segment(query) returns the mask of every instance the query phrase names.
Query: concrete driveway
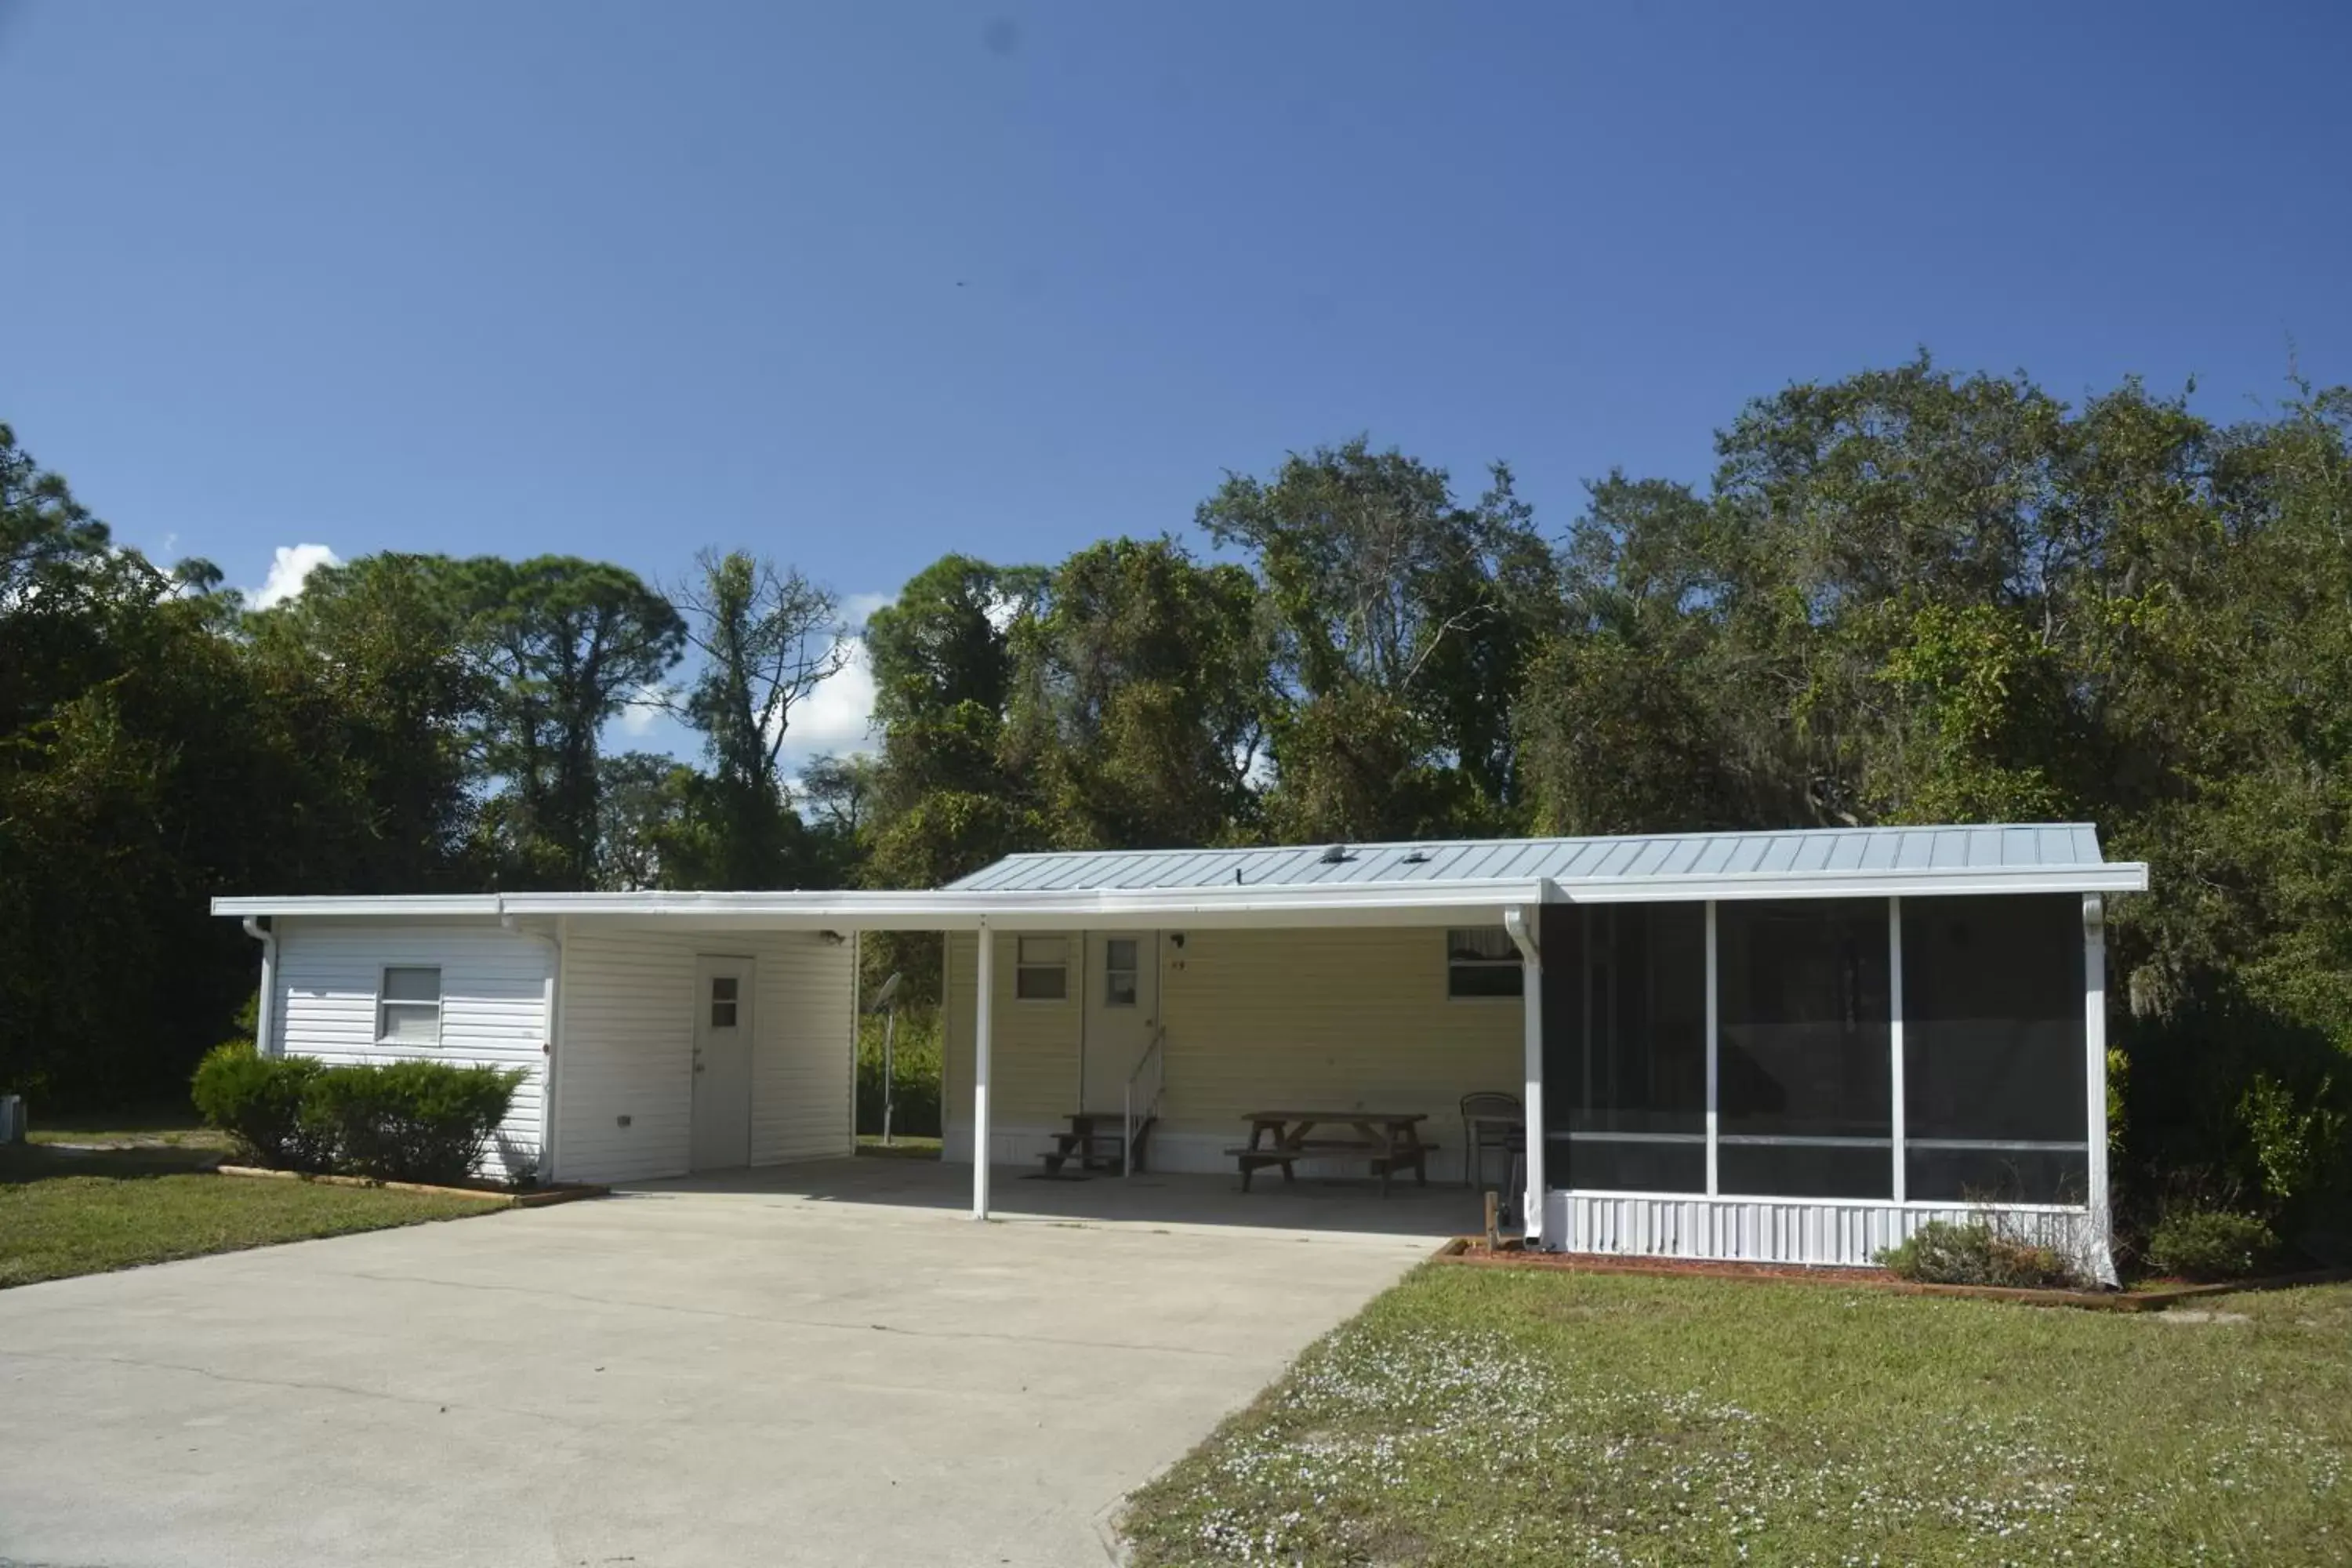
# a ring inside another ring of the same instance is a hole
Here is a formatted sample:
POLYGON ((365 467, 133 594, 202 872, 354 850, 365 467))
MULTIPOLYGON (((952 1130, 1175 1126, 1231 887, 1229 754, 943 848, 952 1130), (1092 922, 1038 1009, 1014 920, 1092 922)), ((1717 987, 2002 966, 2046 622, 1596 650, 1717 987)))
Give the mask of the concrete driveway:
POLYGON ((866 1160, 641 1188, 601 1201, 277 1247, 0 1291, 0 1562, 58 1564, 1101 1564, 1117 1500, 1201 1439, 1310 1342, 1402 1275, 1444 1233, 1468 1227, 1461 1192, 1405 1192, 1387 1203, 1310 1184, 1240 1197, 1228 1179, 1166 1178, 1048 1184, 998 1174, 999 1202, 1036 1215, 979 1226, 959 1215, 968 1172, 866 1160))

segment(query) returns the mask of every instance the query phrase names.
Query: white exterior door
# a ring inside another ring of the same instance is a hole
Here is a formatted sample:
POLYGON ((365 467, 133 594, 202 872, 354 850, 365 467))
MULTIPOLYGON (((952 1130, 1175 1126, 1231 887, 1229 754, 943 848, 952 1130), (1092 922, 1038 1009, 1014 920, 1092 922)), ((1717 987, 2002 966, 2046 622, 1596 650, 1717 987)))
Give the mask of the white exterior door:
POLYGON ((1082 1065, 1081 1110, 1097 1114, 1119 1113, 1124 1108, 1128 1080, 1152 1037, 1157 1013, 1157 935, 1148 931, 1087 932, 1085 942, 1085 1042, 1082 1065))
POLYGON ((754 962, 749 958, 698 958, 696 1016, 693 1040, 690 1166, 695 1171, 736 1168, 750 1163, 752 1018, 754 962))

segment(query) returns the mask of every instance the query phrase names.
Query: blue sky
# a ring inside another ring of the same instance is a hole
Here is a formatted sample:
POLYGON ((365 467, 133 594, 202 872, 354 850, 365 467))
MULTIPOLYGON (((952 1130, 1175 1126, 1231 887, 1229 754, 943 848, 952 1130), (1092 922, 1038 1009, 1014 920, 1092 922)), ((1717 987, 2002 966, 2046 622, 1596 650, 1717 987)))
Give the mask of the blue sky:
MULTIPOLYGON (((1956 367, 2025 370, 2070 398, 2137 373, 2226 418, 2283 392, 2291 342, 2314 380, 2352 382, 2349 8, 2336 5, 1610 7, 1351 4, 1034 5, 64 4, 0 0, 0 137, 10 184, 0 227, 0 417, 131 543, 215 560, 240 586, 262 586, 279 551, 577 552, 675 576, 700 543, 750 544, 867 604, 945 550, 1047 561, 1103 535, 1181 531, 1222 474, 1362 431, 1452 468, 1466 489, 1500 456, 1554 531, 1608 467, 1703 480, 1712 433, 1750 395, 1931 351, 1956 367)), ((854 743, 861 696, 850 677, 808 719, 810 744, 854 743)))

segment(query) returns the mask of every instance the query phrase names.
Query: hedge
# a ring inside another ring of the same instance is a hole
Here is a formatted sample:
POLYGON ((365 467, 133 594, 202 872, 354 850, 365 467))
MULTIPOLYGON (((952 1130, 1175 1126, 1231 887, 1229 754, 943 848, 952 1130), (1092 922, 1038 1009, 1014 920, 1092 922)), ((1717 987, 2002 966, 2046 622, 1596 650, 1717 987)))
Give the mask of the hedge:
POLYGON ((260 1058, 249 1043, 239 1041, 218 1047, 205 1058, 194 1077, 193 1100, 207 1123, 229 1132, 250 1159, 274 1168, 317 1171, 433 1184, 461 1182, 473 1173, 527 1074, 522 1071, 405 1060, 377 1066, 328 1066, 308 1058, 260 1058))

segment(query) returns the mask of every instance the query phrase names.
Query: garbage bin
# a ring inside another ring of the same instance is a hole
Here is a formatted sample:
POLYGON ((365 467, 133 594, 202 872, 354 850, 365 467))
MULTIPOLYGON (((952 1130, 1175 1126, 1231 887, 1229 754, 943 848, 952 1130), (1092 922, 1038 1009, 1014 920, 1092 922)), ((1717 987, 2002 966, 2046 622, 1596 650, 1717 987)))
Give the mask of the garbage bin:
POLYGON ((20 1095, 0 1095, 0 1147, 25 1142, 27 1131, 23 1100, 20 1095))

